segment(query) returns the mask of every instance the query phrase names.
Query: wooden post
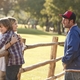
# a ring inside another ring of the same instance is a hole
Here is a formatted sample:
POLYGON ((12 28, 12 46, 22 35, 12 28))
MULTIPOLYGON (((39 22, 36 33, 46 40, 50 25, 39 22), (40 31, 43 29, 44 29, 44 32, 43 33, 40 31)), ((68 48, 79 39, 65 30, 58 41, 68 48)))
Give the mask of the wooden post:
MULTIPOLYGON (((18 79, 16 80, 20 80, 21 78, 21 73, 18 73, 17 77, 18 79)), ((23 43, 25 44, 26 43, 26 39, 23 39, 23 43)), ((24 55, 24 50, 23 52, 23 57, 24 55)), ((21 67, 22 69, 22 66, 21 67)))
POLYGON ((23 43, 25 44, 26 43, 26 39, 23 38, 23 43))
MULTIPOLYGON (((48 77, 54 76, 55 69, 56 63, 57 62, 52 62, 54 63, 50 63, 48 75, 48 77)), ((50 59, 56 59, 57 47, 56 43, 55 46, 54 44, 51 48, 51 52, 50 59)), ((52 42, 58 42, 58 37, 53 37, 52 42)))

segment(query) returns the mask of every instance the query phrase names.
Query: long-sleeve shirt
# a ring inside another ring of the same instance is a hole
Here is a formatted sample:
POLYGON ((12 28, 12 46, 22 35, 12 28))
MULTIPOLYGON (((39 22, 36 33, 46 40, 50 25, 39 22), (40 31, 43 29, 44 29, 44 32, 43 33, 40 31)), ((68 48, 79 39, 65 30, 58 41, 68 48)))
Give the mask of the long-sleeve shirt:
MULTIPOLYGON (((22 53, 22 46, 20 42, 20 41, 18 41, 12 45, 8 50, 10 54, 8 61, 8 66, 15 65, 20 65, 24 63, 24 61, 22 53)), ((2 48, 6 43, 10 42, 12 35, 16 36, 18 39, 19 40, 19 38, 16 33, 15 33, 12 31, 7 31, 4 35, 3 33, 3 37, 0 41, 0 48, 2 48)))
MULTIPOLYGON (((5 68, 6 64, 5 61, 5 57, 0 57, 0 71, 5 71, 6 70, 6 66, 5 68)), ((5 49, 5 45, 0 49, 0 53, 2 53, 5 49)), ((2 34, 0 32, 0 41, 2 38, 2 34)))
POLYGON ((80 28, 79 27, 75 25, 75 26, 72 27, 68 33, 66 39, 64 49, 64 57, 62 58, 62 62, 66 64, 66 69, 76 69, 80 70, 80 28))

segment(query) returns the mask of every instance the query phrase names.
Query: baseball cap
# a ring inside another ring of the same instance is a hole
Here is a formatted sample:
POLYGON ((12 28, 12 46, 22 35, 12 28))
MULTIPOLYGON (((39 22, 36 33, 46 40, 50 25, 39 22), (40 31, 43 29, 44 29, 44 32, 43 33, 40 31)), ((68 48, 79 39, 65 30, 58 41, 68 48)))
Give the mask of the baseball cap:
POLYGON ((60 16, 64 17, 64 18, 76 20, 76 16, 74 12, 70 11, 66 11, 64 14, 60 14, 60 16))

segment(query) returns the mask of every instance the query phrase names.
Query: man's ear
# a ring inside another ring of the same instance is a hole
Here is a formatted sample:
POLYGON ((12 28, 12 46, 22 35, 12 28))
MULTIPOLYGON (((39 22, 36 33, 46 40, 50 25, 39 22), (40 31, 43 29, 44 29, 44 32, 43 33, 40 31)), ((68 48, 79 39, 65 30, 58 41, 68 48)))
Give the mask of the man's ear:
POLYGON ((73 22, 73 20, 69 20, 71 21, 72 24, 73 22))

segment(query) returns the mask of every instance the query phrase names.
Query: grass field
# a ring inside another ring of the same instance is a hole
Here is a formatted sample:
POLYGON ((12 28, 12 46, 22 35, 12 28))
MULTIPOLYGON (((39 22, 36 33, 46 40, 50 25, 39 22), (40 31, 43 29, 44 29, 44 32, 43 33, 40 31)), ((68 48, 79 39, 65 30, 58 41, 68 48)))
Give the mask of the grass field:
MULTIPOLYGON (((41 43, 52 42, 52 37, 57 37, 60 39, 57 41, 61 42, 65 40, 65 36, 61 35, 58 35, 54 34, 56 35, 52 34, 46 33, 42 31, 30 30, 25 29, 21 30, 23 29, 18 29, 19 34, 24 38, 26 39, 26 45, 29 44, 41 43), (25 34, 22 34, 23 31, 25 34), (27 32, 29 33, 26 33, 27 32), (30 33, 32 34, 29 34, 30 33)), ((22 66, 25 67, 30 66, 30 65, 45 61, 45 60, 49 60, 50 58, 51 50, 51 46, 47 46, 49 47, 40 47, 26 50, 24 53, 25 64, 22 66)), ((22 80, 45 80, 47 78, 49 67, 49 65, 45 65, 47 66, 43 66, 39 68, 35 69, 34 70, 23 73, 22 72, 21 79, 22 80)), ((56 74, 62 71, 62 64, 60 60, 56 65, 55 74, 56 74)), ((58 46, 57 53, 57 57, 59 57, 63 55, 63 47, 62 46, 58 46)), ((63 80, 61 79, 63 78, 59 79, 59 80, 63 80)))

